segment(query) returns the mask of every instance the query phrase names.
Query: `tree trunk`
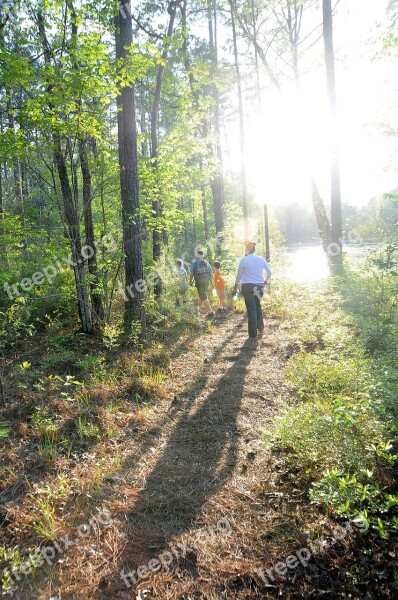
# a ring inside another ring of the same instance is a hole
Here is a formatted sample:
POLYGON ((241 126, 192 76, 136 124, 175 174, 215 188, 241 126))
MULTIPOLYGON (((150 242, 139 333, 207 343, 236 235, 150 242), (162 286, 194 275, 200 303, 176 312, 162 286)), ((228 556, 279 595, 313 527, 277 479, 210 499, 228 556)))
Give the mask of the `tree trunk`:
MULTIPOLYGON (((164 72, 168 51, 173 30, 177 7, 177 2, 171 1, 168 6, 169 20, 165 43, 162 54, 162 63, 158 66, 155 91, 151 112, 150 126, 151 136, 151 163, 156 175, 157 169, 158 145, 158 123, 160 104, 160 98, 164 72)), ((153 241, 153 257, 154 261, 158 261, 161 254, 161 250, 162 228, 159 222, 155 224, 152 235, 153 241)), ((161 200, 157 192, 152 202, 152 213, 155 220, 160 221, 161 214, 162 210, 161 205, 161 200)), ((161 286, 159 281, 155 288, 155 294, 160 297, 161 291, 161 286)))
POLYGON ((338 246, 341 251, 342 225, 341 192, 339 155, 337 125, 337 113, 336 90, 334 56, 333 33, 333 22, 331 0, 323 0, 323 33, 325 53, 325 59, 327 86, 329 100, 331 120, 331 133, 332 137, 331 144, 332 159, 331 164, 331 234, 332 242, 338 246))
POLYGON ((294 0, 292 5, 291 0, 287 0, 287 15, 285 16, 287 23, 287 27, 292 57, 292 67, 296 88, 298 89, 300 80, 298 64, 298 51, 299 37, 301 26, 303 10, 303 3, 298 4, 296 0, 294 0))
POLYGON ((209 227, 208 216, 206 198, 206 193, 205 188, 203 185, 201 189, 202 203, 203 216, 204 226, 204 230, 206 242, 210 238, 209 227))
POLYGON ((225 225, 224 204, 224 187, 223 166, 221 142, 220 111, 220 103, 218 89, 217 85, 214 81, 218 66, 217 49, 217 39, 216 35, 217 31, 217 20, 216 5, 214 0, 208 0, 209 47, 210 53, 212 84, 212 96, 214 101, 213 118, 213 126, 215 141, 216 173, 210 183, 213 197, 214 214, 216 233, 221 232, 225 225), (213 28, 213 13, 214 15, 214 31, 213 28))
MULTIPOLYGON (((258 105, 258 115, 260 123, 262 122, 262 100, 260 80, 259 60, 257 46, 258 48, 257 37, 256 17, 254 0, 251 0, 251 13, 253 29, 254 50, 256 81, 256 89, 258 105)), ((268 205, 265 198, 263 198, 263 207, 264 227, 265 257, 268 262, 270 259, 270 247, 269 226, 268 205)), ((262 170, 263 176, 267 176, 263 172, 262 170)))
POLYGON ((104 317, 104 313, 101 295, 99 291, 100 282, 98 277, 97 254, 93 221, 92 206, 91 174, 87 154, 86 140, 82 137, 79 142, 79 153, 83 184, 83 209, 85 229, 86 244, 89 252, 87 259, 88 269, 92 279, 90 283, 90 293, 93 307, 97 320, 102 321, 104 317))
POLYGON ((331 229, 330 224, 325 208, 323 201, 320 195, 314 179, 314 178, 311 179, 312 189, 312 198, 315 215, 322 244, 325 253, 327 253, 329 249, 331 241, 331 229))
MULTIPOLYGON (((101 321, 104 317, 104 313, 101 295, 99 291, 100 282, 98 278, 97 257, 97 249, 95 243, 95 237, 92 210, 92 184, 90 168, 87 153, 87 141, 84 132, 79 131, 78 136, 78 146, 81 174, 82 172, 83 190, 83 215, 84 219, 86 244, 88 253, 87 258, 87 265, 89 273, 91 277, 90 284, 90 295, 93 309, 97 320, 101 321)), ((72 62, 74 70, 78 73, 79 67, 78 60, 76 55, 78 30, 77 20, 77 16, 74 9, 73 2, 69 1, 67 3, 71 12, 72 22, 72 35, 73 43, 71 48, 72 54, 72 62)), ((76 192, 75 197, 75 202, 78 207, 78 180, 77 171, 73 162, 75 188, 76 192)), ((79 110, 83 109, 80 97, 77 102, 79 110)), ((71 161, 73 161, 73 154, 71 151, 71 161)))
MULTIPOLYGON (((18 158, 14 156, 13 159, 14 194, 14 199, 17 204, 18 208, 21 212, 23 230, 24 234, 23 245, 24 250, 26 250, 28 246, 27 229, 24 198, 22 187, 20 163, 18 158)), ((12 132, 15 137, 16 135, 15 119, 12 104, 12 97, 13 93, 12 90, 5 90, 8 97, 7 102, 8 129, 12 132)))
POLYGON ((237 42, 235 15, 235 9, 234 0, 229 0, 231 15, 235 68, 238 92, 239 115, 240 137, 241 171, 242 198, 243 218, 243 226, 245 242, 249 241, 249 225, 248 202, 247 182, 246 178, 245 157, 245 136, 244 113, 243 104, 242 85, 240 71, 237 42))
MULTIPOLYGON (((118 137, 121 194, 122 206, 123 243, 125 256, 125 330, 129 332, 132 320, 138 320, 141 325, 141 333, 144 337, 146 328, 145 313, 143 305, 144 296, 143 289, 143 271, 140 210, 138 179, 137 137, 136 126, 134 89, 132 84, 124 84, 117 97, 118 137)), ((120 0, 120 13, 116 18, 116 56, 118 60, 124 62, 129 55, 129 51, 133 43, 132 32, 131 5, 129 0, 120 0), (126 14, 125 19, 120 15, 124 13, 126 14)))
MULTIPOLYGON (((55 125, 55 127, 52 133, 54 149, 54 158, 61 187, 64 218, 67 225, 66 229, 71 251, 72 266, 74 273, 79 317, 81 322, 83 333, 93 333, 92 318, 86 283, 86 274, 82 252, 79 212, 74 200, 72 188, 69 179, 65 155, 62 148, 61 137, 55 125)), ((42 13, 38 12, 37 16, 38 22, 39 34, 42 40, 44 52, 44 57, 46 64, 51 64, 51 51, 47 39, 45 30, 44 19, 42 13)), ((50 99, 52 95, 52 84, 48 80, 47 85, 47 91, 50 99)), ((52 102, 49 102, 49 110, 53 110, 52 102)))
POLYGON ((63 201, 64 215, 67 226, 68 236, 70 244, 77 294, 79 315, 84 333, 92 333, 93 329, 91 312, 87 290, 86 279, 86 275, 82 253, 82 248, 80 230, 80 223, 79 214, 76 208, 70 183, 64 154, 62 150, 61 140, 58 133, 53 133, 54 145, 54 155, 60 181, 63 201))
MULTIPOLYGON (((3 178, 2 167, 0 163, 0 236, 4 237, 5 233, 4 222, 5 217, 4 210, 4 205, 3 182, 3 178)), ((3 256, 8 265, 7 256, 7 248, 4 242, 3 238, 0 243, 0 252, 3 256)))
POLYGON ((268 262, 270 259, 270 244, 269 227, 268 208, 267 204, 264 204, 263 208, 264 222, 264 227, 265 249, 265 257, 268 262))

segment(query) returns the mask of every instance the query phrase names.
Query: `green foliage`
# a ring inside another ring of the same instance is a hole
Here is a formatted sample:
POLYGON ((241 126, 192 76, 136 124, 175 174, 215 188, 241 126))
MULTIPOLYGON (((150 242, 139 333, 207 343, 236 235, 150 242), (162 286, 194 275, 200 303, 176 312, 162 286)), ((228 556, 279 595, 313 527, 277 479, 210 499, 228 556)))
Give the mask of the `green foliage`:
POLYGON ((396 497, 381 486, 378 480, 385 469, 393 466, 398 457, 393 452, 397 439, 397 412, 395 406, 398 378, 396 366, 390 358, 396 347, 391 338, 397 325, 393 314, 395 281, 395 249, 387 248, 370 258, 369 268, 365 270, 362 263, 347 265, 346 275, 314 288, 293 285, 283 281, 273 285, 271 297, 267 300, 271 313, 281 320, 281 341, 287 334, 293 353, 286 367, 286 382, 302 400, 285 403, 282 415, 274 419, 264 436, 268 443, 288 452, 289 461, 312 486, 310 494, 312 501, 319 503, 335 515, 358 519, 366 528, 373 527, 382 535, 389 529, 396 527, 396 497), (369 346, 369 327, 378 342, 377 348, 369 346), (386 313, 392 318, 386 320, 386 313))
POLYGON ((82 417, 79 417, 77 423, 77 431, 82 441, 83 440, 92 439, 92 438, 99 439, 100 437, 100 430, 98 426, 90 421, 82 417))
POLYGON ((347 265, 347 276, 344 282, 343 290, 344 306, 354 317, 354 322, 366 349, 372 355, 398 354, 395 342, 398 331, 398 250, 396 244, 387 244, 379 247, 367 255, 365 259, 358 264, 347 265))
POLYGON ((0 421, 0 438, 5 438, 9 436, 10 432, 9 424, 8 423, 4 421, 0 421))
POLYGON ((337 469, 326 471, 320 481, 313 483, 312 488, 309 493, 310 498, 313 502, 324 505, 333 510, 335 516, 349 519, 360 522, 366 532, 371 527, 375 529, 383 536, 387 529, 398 532, 398 495, 385 493, 378 483, 371 483, 374 473, 368 470, 363 469, 356 475, 343 475, 337 469))
POLYGON ((15 585, 11 576, 11 572, 14 570, 18 570, 21 565, 23 561, 20 551, 18 547, 8 548, 4 546, 0 546, 0 563, 2 566, 2 572, 0 582, 2 586, 3 591, 5 594, 9 593, 10 595, 13 591, 15 585))
POLYGON ((41 537, 46 540, 55 540, 62 521, 57 517, 56 510, 57 505, 63 503, 70 493, 70 487, 67 479, 64 475, 60 474, 51 487, 47 485, 37 489, 29 495, 32 512, 32 519, 23 524, 32 529, 41 537))
POLYGON ((273 444, 289 451, 289 460, 301 469, 306 478, 318 478, 325 468, 336 468, 349 472, 361 467, 373 468, 376 460, 375 453, 369 445, 385 438, 389 434, 384 425, 379 421, 373 405, 368 401, 354 401, 349 397, 334 396, 333 401, 315 400, 287 407, 281 416, 274 419, 271 430, 266 434, 266 438, 273 444))
POLYGON ((113 325, 109 324, 105 324, 103 329, 102 336, 104 346, 108 351, 112 351, 118 348, 120 345, 119 339, 121 334, 121 329, 113 325))
POLYGON ((20 297, 4 312, 0 312, 0 350, 14 343, 22 337, 28 336, 32 336, 35 330, 33 324, 29 323, 31 313, 28 308, 24 298, 20 297))
POLYGON ((312 354, 302 351, 289 362, 286 371, 287 382, 297 391, 299 395, 307 399, 314 399, 318 398, 326 400, 331 399, 339 395, 356 398, 368 394, 372 386, 372 379, 368 369, 367 362, 360 356, 345 357, 336 355, 328 344, 327 350, 312 354))

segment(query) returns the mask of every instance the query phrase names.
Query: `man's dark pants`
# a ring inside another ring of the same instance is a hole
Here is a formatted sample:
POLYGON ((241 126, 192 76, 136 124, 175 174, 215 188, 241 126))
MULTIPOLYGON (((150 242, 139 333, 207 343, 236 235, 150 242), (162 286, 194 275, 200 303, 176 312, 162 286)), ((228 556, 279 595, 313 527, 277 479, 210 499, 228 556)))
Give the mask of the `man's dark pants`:
POLYGON ((264 324, 263 315, 260 302, 264 292, 264 287, 257 284, 245 283, 247 284, 242 284, 242 294, 245 301, 248 318, 248 329, 249 337, 256 337, 258 331, 262 331, 264 328, 264 324))

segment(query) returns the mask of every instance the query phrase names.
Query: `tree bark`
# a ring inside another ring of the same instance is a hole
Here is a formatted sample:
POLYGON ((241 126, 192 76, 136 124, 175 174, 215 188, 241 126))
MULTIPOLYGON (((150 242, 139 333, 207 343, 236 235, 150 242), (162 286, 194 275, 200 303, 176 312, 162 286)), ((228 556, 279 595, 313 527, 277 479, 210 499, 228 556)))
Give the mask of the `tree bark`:
POLYGON ((241 169, 242 200, 243 218, 243 226, 245 242, 249 241, 249 224, 248 201, 247 182, 246 178, 245 157, 245 133, 244 114, 243 101, 242 86, 238 53, 235 14, 235 7, 234 0, 228 0, 230 6, 233 42, 235 68, 238 92, 239 117, 240 139, 241 169))
POLYGON ((331 136, 332 134, 331 147, 332 156, 331 165, 331 234, 332 242, 338 246, 341 251, 342 225, 342 218, 340 168, 338 140, 337 125, 337 109, 334 52, 333 35, 333 21, 331 0, 323 0, 323 35, 324 41, 327 88, 329 100, 331 123, 331 136))
MULTIPOLYGON (((75 202, 72 189, 69 178, 65 156, 62 147, 62 141, 56 125, 52 133, 54 152, 54 159, 56 166, 61 187, 64 217, 67 227, 66 229, 71 251, 72 265, 75 281, 79 316, 81 323, 83 332, 88 334, 93 332, 92 317, 87 290, 86 279, 86 273, 82 251, 79 212, 75 202)), ((43 43, 44 59, 46 64, 50 66, 52 57, 45 30, 44 17, 40 11, 37 15, 39 34, 43 43)), ((49 80, 47 83, 47 91, 50 98, 52 94, 53 86, 49 80)), ((54 108, 50 101, 49 106, 50 112, 54 108)))
MULTIPOLYGON (((4 222, 5 217, 4 210, 4 205, 3 182, 3 178, 2 167, 0 163, 0 236, 4 237, 5 233, 4 222)), ((4 258, 7 262, 7 248, 4 242, 4 239, 2 239, 0 245, 0 251, 4 258)))
POLYGON ((79 213, 75 204, 72 189, 70 183, 64 154, 62 150, 61 139, 58 133, 53 133, 54 147, 54 155, 61 186, 65 221, 66 221, 68 234, 71 250, 77 295, 79 315, 84 333, 93 333, 92 317, 87 290, 86 275, 82 250, 79 213))
MULTIPOLYGON (((171 1, 168 6, 169 20, 165 43, 162 54, 162 58, 163 64, 159 65, 157 72, 154 98, 151 110, 150 128, 151 134, 151 164, 156 173, 157 169, 158 147, 158 123, 160 104, 160 98, 165 66, 164 62, 166 61, 170 43, 170 39, 172 35, 177 7, 177 2, 171 1)), ((161 250, 162 228, 160 223, 156 223, 152 233, 153 242, 153 257, 154 261, 158 261, 161 254, 161 250)), ((157 193, 152 202, 152 212, 155 220, 160 220, 162 210, 161 205, 161 199, 157 193)), ((155 293, 158 297, 161 292, 160 283, 156 285, 155 293)))
MULTIPOLYGON (((125 257, 125 316, 124 321, 126 333, 130 330, 132 321, 137 320, 141 323, 141 335, 144 336, 146 328, 145 312, 143 304, 144 297, 143 288, 143 271, 140 208, 138 178, 137 137, 136 124, 134 89, 133 84, 125 83, 117 96, 118 120, 118 137, 121 195, 122 207, 123 242, 125 257)), ((133 42, 132 31, 131 6, 130 0, 120 0, 120 11, 116 19, 116 58, 125 62, 133 42), (121 15, 122 11, 126 14, 125 19, 121 15)))
MULTIPOLYGON (((25 210, 25 205, 21 177, 21 171, 19 159, 14 156, 13 159, 14 195, 14 199, 18 206, 18 208, 21 212, 23 230, 24 234, 23 239, 23 246, 25 252, 28 246, 27 228, 25 210)), ((6 90, 7 97, 7 105, 8 127, 15 137, 16 135, 16 131, 15 120, 12 102, 13 91, 10 89, 6 90)))
MULTIPOLYGON (((93 309, 97 320, 102 321, 104 317, 104 312, 101 294, 99 293, 100 282, 98 277, 97 256, 97 248, 95 242, 95 235, 93 222, 92 205, 92 182, 89 162, 87 152, 87 141, 84 132, 78 131, 78 147, 83 186, 82 192, 83 200, 83 213, 85 229, 85 237, 86 245, 88 250, 87 263, 88 270, 91 277, 90 286, 90 295, 93 309)), ((72 22, 72 64, 75 71, 78 72, 79 68, 78 60, 76 55, 78 30, 77 21, 77 16, 72 2, 68 0, 67 4, 71 12, 72 22)), ((78 206, 77 171, 74 176, 76 185, 76 203, 78 206)), ((82 108, 82 102, 79 97, 78 102, 79 112, 82 108)))
POLYGON ((329 219, 327 215, 323 201, 320 195, 316 184, 314 178, 311 179, 312 191, 312 198, 314 210, 322 245, 323 248, 326 254, 330 246, 331 240, 331 229, 329 219))
MULTIPOLYGON (((260 80, 259 62, 257 46, 258 46, 257 39, 257 34, 256 17, 254 0, 251 0, 251 13, 253 30, 254 50, 256 81, 256 89, 258 104, 258 115, 260 123, 262 122, 262 100, 260 80)), ((264 235, 265 247, 265 257, 268 262, 270 259, 270 245, 269 226, 268 205, 265 198, 263 198, 264 235)))
POLYGON ((201 190, 202 204, 203 215, 204 227, 205 238, 207 241, 210 237, 209 228, 208 215, 206 199, 206 195, 205 186, 202 186, 201 190))
POLYGON ((85 230, 86 243, 89 253, 87 260, 88 270, 92 279, 90 283, 90 292, 92 303, 96 318, 101 322, 104 317, 104 312, 101 294, 99 291, 100 281, 98 275, 97 254, 97 250, 95 242, 95 235, 93 222, 92 205, 92 191, 91 174, 87 154, 87 147, 85 137, 81 137, 79 141, 79 153, 83 184, 83 210, 85 230))
POLYGON ((209 47, 210 53, 212 84, 212 96, 214 101, 213 116, 213 126, 215 142, 216 173, 210 183, 212 192, 216 233, 219 233, 225 227, 224 202, 224 188, 223 165, 221 141, 220 112, 220 102, 218 88, 215 79, 218 67, 217 46, 217 18, 216 5, 214 0, 208 0, 209 47), (213 14, 214 16, 214 30, 213 27, 213 14))

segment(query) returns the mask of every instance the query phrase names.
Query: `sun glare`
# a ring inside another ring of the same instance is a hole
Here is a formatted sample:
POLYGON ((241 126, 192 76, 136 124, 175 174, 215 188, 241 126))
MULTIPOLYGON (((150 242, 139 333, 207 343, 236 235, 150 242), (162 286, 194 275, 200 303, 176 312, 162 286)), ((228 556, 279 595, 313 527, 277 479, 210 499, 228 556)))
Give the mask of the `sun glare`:
MULTIPOLYGON (((263 94, 262 111, 260 115, 255 103, 246 110, 245 151, 245 161, 248 184, 256 203, 274 205, 296 202, 306 204, 311 202, 311 175, 315 179, 323 197, 328 200, 330 193, 329 186, 332 136, 337 136, 340 156, 342 197, 343 202, 355 205, 365 205, 372 197, 397 187, 397 170, 387 168, 389 164, 393 165, 396 152, 396 143, 393 136, 386 136, 383 122, 395 116, 391 106, 387 106, 385 98, 380 92, 387 71, 375 63, 369 66, 369 79, 360 69, 353 78, 351 70, 343 71, 338 76, 338 127, 336 132, 331 129, 328 103, 322 75, 318 72, 304 80, 298 92, 292 85, 279 92, 270 89, 263 94)), ((236 172, 240 170, 239 133, 236 122, 231 121, 225 130, 228 143, 227 164, 236 172)))
POLYGON ((310 190, 310 180, 312 173, 317 178, 323 179, 327 173, 327 167, 329 160, 329 134, 327 130, 328 116, 319 104, 311 103, 294 91, 289 91, 269 100, 262 116, 253 113, 248 125, 246 152, 246 167, 248 178, 254 189, 256 202, 260 204, 264 203, 273 204, 308 201, 310 190))

